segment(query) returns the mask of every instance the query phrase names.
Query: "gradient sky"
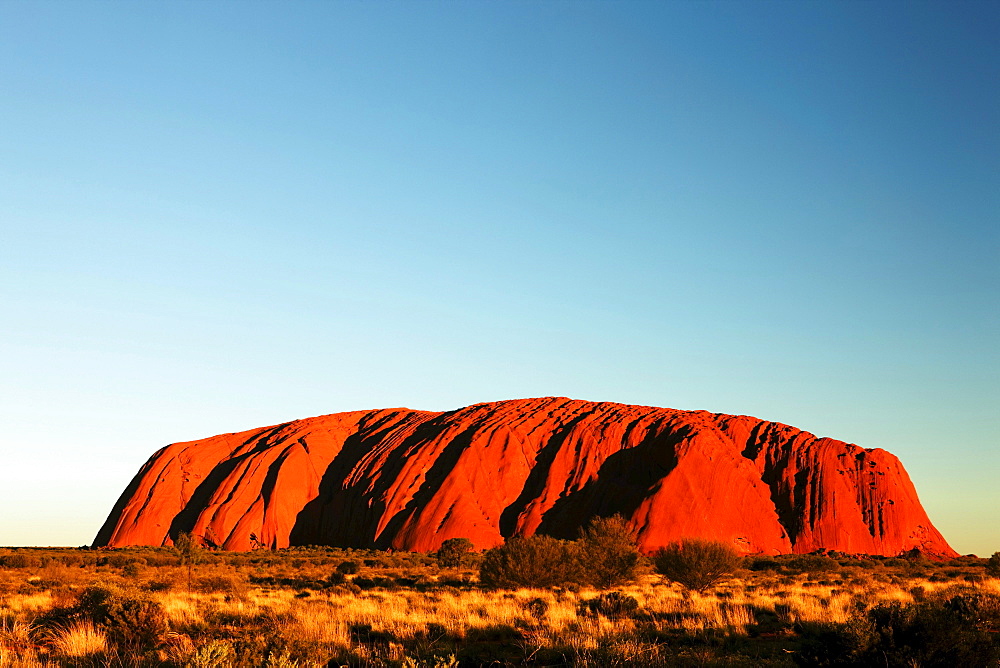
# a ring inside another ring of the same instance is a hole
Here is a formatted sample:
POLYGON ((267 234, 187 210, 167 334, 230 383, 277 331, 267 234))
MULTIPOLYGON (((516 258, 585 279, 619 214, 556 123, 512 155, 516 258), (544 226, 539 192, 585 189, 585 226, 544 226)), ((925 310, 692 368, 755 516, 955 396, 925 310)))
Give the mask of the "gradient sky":
POLYGON ((161 445, 326 413, 395 406, 443 411, 481 401, 548 395, 753 415, 899 455, 933 520, 959 552, 1000 551, 1000 3, 591 2, 52 3, 5 1, 0 10, 0 545, 88 545, 138 467, 161 445))

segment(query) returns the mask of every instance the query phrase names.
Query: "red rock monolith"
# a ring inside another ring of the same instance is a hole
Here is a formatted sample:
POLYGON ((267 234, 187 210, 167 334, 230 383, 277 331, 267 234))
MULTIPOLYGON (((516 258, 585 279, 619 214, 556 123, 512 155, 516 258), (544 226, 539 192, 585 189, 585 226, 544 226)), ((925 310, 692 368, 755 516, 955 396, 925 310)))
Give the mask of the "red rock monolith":
POLYGON ((696 537, 728 541, 745 553, 806 553, 822 549, 893 556, 914 549, 936 558, 957 556, 930 522, 899 459, 882 449, 867 449, 756 418, 550 397, 485 403, 443 413, 396 409, 340 413, 167 446, 154 454, 129 484, 95 539, 95 546, 170 545, 179 532, 192 532, 207 543, 231 550, 311 545, 429 551, 452 537, 470 538, 477 548, 493 547, 511 536, 537 533, 573 538, 590 517, 623 514, 636 528, 641 548, 648 553, 676 539, 696 537))

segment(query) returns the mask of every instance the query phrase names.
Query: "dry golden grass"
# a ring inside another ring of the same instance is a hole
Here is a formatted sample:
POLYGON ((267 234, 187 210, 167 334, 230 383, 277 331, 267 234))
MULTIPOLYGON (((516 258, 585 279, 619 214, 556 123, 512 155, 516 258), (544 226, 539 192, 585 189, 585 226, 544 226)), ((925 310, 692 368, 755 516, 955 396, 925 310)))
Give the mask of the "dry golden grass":
POLYGON ((23 663, 36 660, 35 643, 32 636, 35 629, 31 623, 22 619, 6 616, 0 626, 0 667, 28 665, 35 665, 30 663, 23 663))
POLYGON ((53 665, 49 662, 40 660, 34 651, 26 653, 16 653, 0 647, 0 668, 47 668, 53 665))
MULTIPOLYGON (((638 602, 634 613, 618 615, 589 603, 602 594, 594 589, 493 591, 435 584, 438 572, 408 568, 367 568, 358 576, 419 578, 430 586, 362 589, 354 585, 309 588, 276 582, 282 577, 319 582, 332 572, 331 566, 306 564, 297 570, 284 563, 271 568, 217 564, 198 569, 197 577, 229 578, 234 586, 223 591, 186 591, 184 571, 173 566, 148 567, 138 576, 126 577, 114 569, 73 567, 50 564, 34 570, 0 570, 0 667, 62 665, 71 660, 118 656, 106 629, 81 618, 39 629, 43 614, 71 603, 84 587, 103 579, 146 592, 162 607, 169 629, 151 661, 181 665, 219 650, 228 634, 278 634, 297 656, 298 666, 310 665, 306 650, 352 665, 406 665, 415 654, 447 662, 449 654, 464 643, 493 642, 521 653, 505 661, 528 663, 545 654, 578 665, 671 665, 677 656, 667 643, 649 637, 704 637, 757 638, 762 615, 778 620, 777 643, 791 636, 796 623, 843 623, 862 610, 887 602, 910 603, 958 584, 1000 596, 1000 580, 944 581, 880 571, 881 578, 850 570, 816 582, 816 576, 746 572, 705 593, 688 592, 651 574, 616 590, 638 602), (271 579, 248 585, 248 576, 266 576, 271 579)), ((718 657, 710 646, 687 649, 688 665, 712 665, 718 657)))
MULTIPOLYGON (((581 611, 581 604, 600 594, 589 588, 578 592, 524 589, 512 592, 494 592, 475 590, 416 591, 412 590, 354 592, 341 589, 317 592, 307 598, 297 598, 295 591, 255 589, 245 598, 227 600, 225 595, 175 592, 156 595, 174 627, 202 623, 208 613, 221 613, 233 619, 253 620, 265 614, 287 615, 283 633, 307 640, 351 647, 350 627, 370 626, 372 630, 404 641, 425 634, 429 625, 437 625, 442 632, 461 639, 476 629, 511 627, 530 629, 542 643, 589 647, 635 632, 638 622, 635 618, 611 619, 601 614, 589 615, 581 611), (531 601, 544 601, 544 612, 538 616, 531 609, 531 601)), ((661 584, 651 576, 644 581, 618 590, 638 600, 640 609, 658 621, 658 627, 696 632, 712 629, 742 635, 754 621, 753 610, 771 610, 787 623, 804 622, 846 622, 860 597, 870 606, 887 601, 913 602, 909 588, 921 586, 929 593, 948 585, 915 579, 903 586, 873 583, 861 591, 849 592, 834 586, 762 585, 749 590, 742 582, 731 582, 716 593, 686 593, 677 586, 661 584)), ((1000 593, 1000 583, 989 581, 983 587, 1000 593)))
POLYGON ((72 658, 85 658, 104 654, 108 648, 108 641, 105 631, 88 620, 74 622, 63 628, 57 629, 52 635, 48 643, 53 653, 59 657, 72 658))
POLYGON ((27 613, 35 613, 48 610, 52 608, 54 604, 52 593, 49 590, 40 592, 5 596, 1 605, 0 610, 5 613, 10 613, 16 617, 20 617, 27 613))

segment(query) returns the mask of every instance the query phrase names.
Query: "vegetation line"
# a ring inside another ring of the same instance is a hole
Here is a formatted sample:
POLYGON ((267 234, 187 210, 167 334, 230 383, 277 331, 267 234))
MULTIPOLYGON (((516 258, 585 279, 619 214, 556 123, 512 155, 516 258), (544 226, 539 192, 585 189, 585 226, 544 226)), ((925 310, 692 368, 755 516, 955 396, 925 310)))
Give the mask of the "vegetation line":
POLYGON ((0 666, 174 666, 178 667, 447 666, 992 666, 1000 665, 1000 560, 965 557, 938 564, 916 555, 906 559, 825 554, 736 558, 701 540, 675 545, 651 559, 641 557, 612 517, 590 525, 577 541, 523 538, 481 555, 464 538, 447 542, 437 553, 396 553, 316 547, 242 553, 212 551, 181 541, 181 548, 131 548, 115 550, 0 549, 0 666), (561 564, 556 577, 532 586, 517 581, 552 572, 552 559, 561 564), (689 578, 701 566, 710 571, 705 578, 689 578))

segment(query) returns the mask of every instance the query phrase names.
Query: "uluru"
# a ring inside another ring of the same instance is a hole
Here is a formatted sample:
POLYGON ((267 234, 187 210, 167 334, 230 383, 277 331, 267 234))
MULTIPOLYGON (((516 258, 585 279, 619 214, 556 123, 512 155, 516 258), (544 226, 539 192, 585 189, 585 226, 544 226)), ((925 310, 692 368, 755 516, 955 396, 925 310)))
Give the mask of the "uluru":
POLYGON ((125 489, 94 541, 95 546, 171 545, 180 532, 191 532, 210 545, 232 550, 310 545, 428 551, 450 538, 467 537, 480 549, 496 546, 512 536, 540 533, 572 538, 591 517, 621 514, 635 527, 641 549, 647 553, 680 538, 699 537, 728 542, 747 554, 807 553, 822 550, 893 556, 914 550, 941 559, 958 555, 931 523, 901 462, 888 452, 815 436, 790 426, 746 416, 548 397, 483 403, 445 412, 387 409, 338 413, 166 446, 152 455, 125 489))

